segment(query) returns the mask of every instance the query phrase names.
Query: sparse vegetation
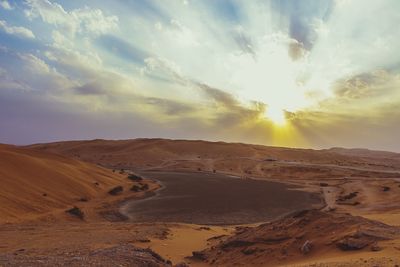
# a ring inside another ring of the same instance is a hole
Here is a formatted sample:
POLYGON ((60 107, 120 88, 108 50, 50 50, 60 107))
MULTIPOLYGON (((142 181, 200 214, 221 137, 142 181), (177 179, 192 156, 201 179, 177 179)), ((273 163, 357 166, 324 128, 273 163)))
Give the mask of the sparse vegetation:
POLYGON ((142 184, 142 190, 144 190, 144 191, 149 189, 149 185, 148 184, 144 184, 143 186, 142 184))
POLYGON ((359 192, 352 192, 348 194, 343 196, 340 196, 337 201, 344 201, 352 199, 356 197, 357 197, 358 193, 359 192))
POLYGON ((198 251, 193 251, 192 254, 192 258, 197 260, 204 261, 206 258, 206 256, 204 252, 198 251))
POLYGON ((382 189, 385 193, 386 192, 390 190, 390 187, 386 186, 383 186, 382 189))
POLYGON ((145 191, 149 189, 149 188, 148 184, 141 184, 137 185, 133 185, 130 190, 136 192, 145 191))
POLYGON ((82 220, 84 219, 84 212, 78 207, 74 206, 73 208, 66 210, 66 212, 76 217, 77 217, 82 220))
POLYGON ((129 176, 128 174, 128 179, 132 180, 133 181, 142 181, 143 179, 143 178, 139 176, 134 174, 130 174, 129 176))
POLYGON ((123 187, 121 186, 117 186, 107 192, 110 194, 111 195, 117 195, 123 191, 123 187))
POLYGON ((138 185, 133 185, 130 190, 136 192, 137 192, 141 191, 141 187, 138 185))

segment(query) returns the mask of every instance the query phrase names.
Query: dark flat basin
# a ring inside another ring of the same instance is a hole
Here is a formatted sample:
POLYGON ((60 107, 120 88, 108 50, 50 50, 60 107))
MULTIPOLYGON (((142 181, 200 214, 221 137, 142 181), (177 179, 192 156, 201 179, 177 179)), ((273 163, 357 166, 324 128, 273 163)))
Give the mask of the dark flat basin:
POLYGON ((235 178, 220 174, 194 173, 150 172, 141 172, 143 176, 157 180, 162 183, 163 188, 158 191, 155 196, 140 200, 136 200, 126 203, 122 210, 133 222, 176 222, 202 224, 239 224, 261 222, 270 220, 296 210, 307 209, 321 204, 321 200, 318 194, 293 190, 293 187, 281 183, 266 181, 235 178))

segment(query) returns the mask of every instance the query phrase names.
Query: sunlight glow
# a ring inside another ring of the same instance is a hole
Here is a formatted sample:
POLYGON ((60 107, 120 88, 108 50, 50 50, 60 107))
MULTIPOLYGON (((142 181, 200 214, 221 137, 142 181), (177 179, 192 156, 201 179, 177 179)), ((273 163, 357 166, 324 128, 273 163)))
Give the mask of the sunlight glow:
MULTIPOLYGON (((288 47, 292 44, 297 44, 285 34, 274 34, 262 38, 258 46, 259 51, 256 57, 248 54, 241 54, 233 56, 230 63, 231 68, 234 69, 232 83, 234 88, 238 88, 239 94, 245 99, 260 101, 268 105, 270 110, 266 116, 276 123, 281 123, 285 121, 284 110, 295 112, 312 104, 312 100, 307 97, 308 63, 308 57, 305 55, 295 60, 288 54, 288 47)), ((300 46, 297 53, 305 53, 300 46)))
POLYGON ((270 107, 266 112, 266 114, 267 118, 271 120, 274 124, 283 126, 286 122, 286 120, 285 111, 281 109, 270 107))

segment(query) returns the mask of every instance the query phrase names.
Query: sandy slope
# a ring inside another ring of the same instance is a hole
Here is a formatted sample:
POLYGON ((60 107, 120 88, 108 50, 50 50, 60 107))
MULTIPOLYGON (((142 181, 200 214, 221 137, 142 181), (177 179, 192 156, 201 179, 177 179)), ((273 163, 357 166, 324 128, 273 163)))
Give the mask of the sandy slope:
POLYGON ((114 266, 116 261, 121 266, 168 266, 164 259, 148 249, 142 249, 132 245, 137 240, 141 240, 151 237, 163 238, 168 230, 164 227, 152 225, 148 226, 144 225, 135 226, 129 223, 125 224, 117 210, 119 203, 126 199, 139 198, 148 192, 156 189, 160 186, 155 182, 144 180, 139 182, 149 184, 149 189, 145 192, 135 192, 128 190, 135 182, 127 178, 127 173, 119 174, 92 164, 50 153, 0 144, 0 266, 114 266), (83 220, 65 212, 65 211, 77 205, 84 214, 83 220), (122 186, 125 190, 117 195, 111 195, 107 192, 116 186, 122 186))
POLYGON ((111 171, 97 166, 54 154, 6 145, 0 145, 0 223, 18 221, 22 219, 27 219, 50 212, 57 210, 63 210, 69 207, 83 198, 90 200, 104 194, 104 192, 116 185, 121 183, 125 176, 116 174, 111 171))
POLYGON ((134 139, 132 140, 107 140, 73 141, 33 145, 28 147, 49 151, 114 168, 141 168, 171 170, 189 170, 216 171, 250 176, 294 178, 319 179, 326 177, 342 177, 347 175, 354 177, 369 177, 373 175, 377 177, 400 177, 400 154, 396 153, 357 149, 353 150, 336 148, 327 150, 300 149, 264 146, 236 143, 156 139, 134 139))

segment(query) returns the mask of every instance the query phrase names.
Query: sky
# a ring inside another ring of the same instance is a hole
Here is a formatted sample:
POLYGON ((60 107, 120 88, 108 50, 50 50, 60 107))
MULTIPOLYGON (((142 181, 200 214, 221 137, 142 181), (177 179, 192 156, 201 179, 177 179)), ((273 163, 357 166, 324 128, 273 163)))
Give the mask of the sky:
POLYGON ((306 148, 359 147, 400 152, 400 30, 400 0, 262 0, 117 0, 113 1, 21 0, 0 0, 0 143, 23 144, 78 139, 123 139, 145 137, 158 137, 178 139, 198 139, 306 148))

